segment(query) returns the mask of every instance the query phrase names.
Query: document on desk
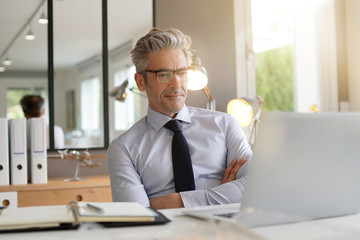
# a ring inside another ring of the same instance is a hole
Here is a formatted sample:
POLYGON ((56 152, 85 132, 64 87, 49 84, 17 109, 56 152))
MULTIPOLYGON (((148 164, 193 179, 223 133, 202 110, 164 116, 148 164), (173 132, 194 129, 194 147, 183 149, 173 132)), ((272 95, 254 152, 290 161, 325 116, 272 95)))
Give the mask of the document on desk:
POLYGON ((0 232, 11 232, 15 230, 38 230, 61 229, 75 229, 83 223, 90 222, 95 222, 105 227, 116 227, 125 226, 162 224, 171 221, 160 213, 152 209, 147 208, 136 202, 79 202, 71 201, 68 205, 46 206, 27 207, 8 209, 4 209, 0 217, 0 232))

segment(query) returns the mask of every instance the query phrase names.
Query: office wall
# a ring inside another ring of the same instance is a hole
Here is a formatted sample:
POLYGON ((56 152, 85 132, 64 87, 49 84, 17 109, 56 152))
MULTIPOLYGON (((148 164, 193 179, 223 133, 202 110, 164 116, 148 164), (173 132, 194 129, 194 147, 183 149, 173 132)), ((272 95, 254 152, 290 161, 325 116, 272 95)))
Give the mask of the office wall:
POLYGON ((346 23, 345 0, 336 0, 335 3, 335 8, 336 30, 336 38, 337 52, 336 50, 337 57, 337 61, 338 83, 338 97, 339 101, 349 101, 348 81, 347 66, 347 57, 346 34, 346 23))
POLYGON ((345 2, 346 20, 346 35, 347 51, 347 55, 348 73, 349 89, 350 111, 360 111, 360 43, 360 0, 346 0, 345 2))
MULTIPOLYGON (((209 82, 208 85, 212 95, 216 101, 216 108, 217 110, 226 112, 226 106, 229 101, 236 97, 235 41, 234 24, 234 0, 221 1, 217 0, 155 0, 155 21, 156 27, 163 29, 173 27, 178 28, 187 34, 191 36, 193 43, 191 48, 195 50, 194 54, 201 58, 202 62, 208 73, 209 82)), ((189 91, 188 98, 186 104, 191 106, 206 107, 207 99, 205 95, 202 91, 189 91)))

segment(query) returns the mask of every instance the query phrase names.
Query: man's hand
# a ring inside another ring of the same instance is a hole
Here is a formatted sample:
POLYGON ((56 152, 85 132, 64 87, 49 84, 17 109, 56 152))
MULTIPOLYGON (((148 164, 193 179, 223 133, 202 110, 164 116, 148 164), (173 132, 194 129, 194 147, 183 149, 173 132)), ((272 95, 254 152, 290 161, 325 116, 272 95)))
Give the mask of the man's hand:
POLYGON ((183 208, 184 206, 181 197, 179 193, 173 193, 160 197, 156 197, 149 199, 150 201, 150 206, 155 209, 159 209, 178 208, 183 208))
POLYGON ((241 167, 246 161, 246 160, 247 159, 243 158, 239 161, 235 158, 225 170, 224 176, 221 183, 222 184, 232 181, 236 179, 236 175, 238 171, 241 167))

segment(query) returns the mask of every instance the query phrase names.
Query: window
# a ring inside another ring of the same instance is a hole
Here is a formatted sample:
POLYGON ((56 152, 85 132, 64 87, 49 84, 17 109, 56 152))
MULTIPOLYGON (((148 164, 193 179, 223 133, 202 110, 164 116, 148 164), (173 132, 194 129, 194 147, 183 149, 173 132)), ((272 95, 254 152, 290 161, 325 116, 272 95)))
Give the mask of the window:
POLYGON ((136 70, 134 66, 127 68, 119 71, 114 74, 114 86, 120 86, 125 80, 129 81, 126 91, 127 96, 124 102, 115 101, 114 106, 114 123, 116 131, 122 131, 127 129, 134 124, 135 120, 135 108, 134 93, 128 89, 135 87, 134 75, 136 70))
POLYGON ((45 100, 46 103, 46 92, 44 88, 38 88, 30 89, 32 88, 9 87, 6 92, 7 106, 7 111, 6 116, 8 119, 19 118, 23 118, 24 116, 20 103, 21 98, 25 95, 30 94, 38 95, 42 96, 45 100))
POLYGON ((82 130, 86 131, 93 130, 98 130, 100 127, 100 104, 102 101, 100 98, 100 79, 97 77, 92 77, 92 78, 85 80, 81 82, 81 125, 82 130))
POLYGON ((336 66, 336 59, 332 56, 336 56, 335 37, 334 33, 335 25, 334 26, 333 0, 320 0, 316 1, 308 0, 251 0, 251 11, 253 43, 253 48, 256 55, 256 94, 264 98, 264 111, 292 111, 301 112, 337 110, 337 91, 336 66))

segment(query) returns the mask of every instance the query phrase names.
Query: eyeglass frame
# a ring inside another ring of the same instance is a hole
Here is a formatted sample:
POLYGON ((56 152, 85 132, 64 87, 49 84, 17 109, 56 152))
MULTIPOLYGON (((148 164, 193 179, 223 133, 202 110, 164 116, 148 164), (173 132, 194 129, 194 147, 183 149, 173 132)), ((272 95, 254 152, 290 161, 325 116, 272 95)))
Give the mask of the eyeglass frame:
MULTIPOLYGON (((147 69, 143 71, 142 70, 142 74, 144 72, 154 73, 156 77, 158 82, 161 83, 167 83, 171 81, 171 80, 174 76, 174 74, 178 75, 179 77, 178 73, 182 71, 186 70, 186 74, 187 72, 190 68, 191 67, 186 67, 188 68, 184 68, 177 70, 147 70, 147 69), (161 72, 170 72, 172 75, 172 77, 168 79, 170 80, 164 81, 160 81, 159 78, 158 73, 161 72)), ((181 78, 179 78, 182 80, 185 80, 181 78)), ((187 74, 186 75, 187 77, 187 74)))

